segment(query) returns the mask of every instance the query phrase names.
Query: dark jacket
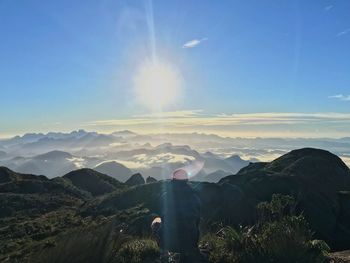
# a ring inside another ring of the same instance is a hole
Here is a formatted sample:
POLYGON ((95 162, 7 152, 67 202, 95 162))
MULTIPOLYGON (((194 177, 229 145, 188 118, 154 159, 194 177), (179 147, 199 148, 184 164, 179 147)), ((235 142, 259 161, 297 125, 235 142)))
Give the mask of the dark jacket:
POLYGON ((200 201, 194 190, 190 187, 186 181, 174 180, 167 184, 166 183, 166 188, 160 199, 161 203, 161 216, 162 220, 161 235, 161 248, 167 250, 174 252, 184 253, 192 251, 198 248, 200 212, 200 201))

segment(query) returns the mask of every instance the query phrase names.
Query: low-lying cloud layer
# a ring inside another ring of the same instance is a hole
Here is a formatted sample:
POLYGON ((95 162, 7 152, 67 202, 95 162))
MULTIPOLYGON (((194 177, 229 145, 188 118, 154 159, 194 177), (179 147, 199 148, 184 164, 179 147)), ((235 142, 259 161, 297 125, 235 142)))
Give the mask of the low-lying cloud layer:
MULTIPOLYGON (((85 167, 94 169, 103 164, 103 170, 119 175, 117 171, 129 170, 124 177, 133 173, 140 172, 146 177, 166 178, 176 169, 197 160, 205 163, 200 175, 204 177, 216 172, 216 176, 221 175, 233 174, 250 162, 263 161, 270 161, 294 149, 310 147, 328 150, 339 156, 349 165, 350 161, 350 138, 346 137, 338 139, 324 138, 242 138, 223 137, 214 134, 194 133, 171 133, 141 134, 125 130, 106 134, 81 130, 68 133, 28 134, 5 140, 0 140, 0 166, 5 166, 18 172, 46 175, 50 177, 59 176, 73 170, 85 167), (124 168, 119 166, 124 164, 124 168)), ((184 115, 191 119, 195 115, 202 115, 200 111, 195 112, 169 113, 172 118, 183 118, 184 115)), ((303 116, 298 117, 307 119, 320 118, 326 118, 330 116, 303 116)), ((266 115, 253 115, 257 120, 265 119, 266 115)), ((282 116, 278 115, 279 120, 290 115, 282 116)), ((232 116, 223 116, 223 118, 235 118, 232 116)), ((300 119, 293 113, 293 118, 300 119)))

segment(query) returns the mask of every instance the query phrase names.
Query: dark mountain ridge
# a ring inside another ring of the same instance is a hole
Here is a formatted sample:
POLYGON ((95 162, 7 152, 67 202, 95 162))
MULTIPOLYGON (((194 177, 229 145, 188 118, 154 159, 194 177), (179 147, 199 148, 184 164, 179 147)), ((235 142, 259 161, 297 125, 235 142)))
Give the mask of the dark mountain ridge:
POLYGON ((89 193, 93 196, 97 196, 112 192, 123 187, 123 184, 115 179, 107 175, 98 172, 91 169, 84 168, 79 170, 73 171, 63 176, 62 178, 68 180, 71 184, 80 189, 89 193))
POLYGON ((7 183, 15 181, 24 180, 33 180, 38 181, 42 180, 46 180, 48 179, 44 176, 27 174, 23 174, 17 173, 5 167, 0 167, 0 184, 7 183))
MULTIPOLYGON (((54 254, 61 255, 61 262, 66 262, 74 255, 79 255, 87 262, 92 262, 91 258, 96 258, 98 249, 93 246, 98 240, 109 240, 108 243, 118 242, 122 231, 137 236, 149 235, 149 226, 152 218, 160 212, 161 207, 159 197, 169 184, 168 180, 146 184, 141 175, 134 175, 129 181, 138 181, 130 187, 108 176, 89 169, 80 169, 54 179, 49 179, 44 176, 25 175, 16 173, 6 168, 0 167, 0 261, 9 258, 15 258, 21 262, 28 262, 30 258, 40 262, 46 262, 54 254), (27 187, 26 182, 35 183, 38 187, 27 187), (59 250, 65 247, 64 254, 59 250), (81 241, 84 246, 78 246, 81 241), (92 246, 88 251, 86 246, 92 246), (95 256, 90 258, 90 254, 95 256)), ((248 226, 254 224, 256 217, 256 205, 262 201, 270 201, 273 194, 289 194, 297 200, 297 210, 304 214, 317 238, 323 239, 334 249, 350 249, 350 214, 347 210, 350 206, 350 169, 335 155, 327 151, 308 148, 293 151, 271 162, 265 163, 251 163, 236 174, 225 177, 217 183, 188 182, 198 194, 202 204, 201 215, 203 228, 217 223, 236 226, 248 226)), ((104 245, 104 249, 110 248, 104 245)))
MULTIPOLYGON (((287 194, 295 196, 299 203, 299 208, 305 215, 312 227, 321 239, 327 240, 328 243, 341 247, 345 244, 338 244, 336 239, 338 235, 346 235, 340 232, 345 227, 339 224, 339 216, 341 209, 341 205, 339 202, 339 192, 350 190, 350 173, 349 169, 339 157, 327 151, 310 148, 303 148, 305 149, 296 150, 284 155, 269 163, 257 163, 251 164, 241 170, 235 175, 228 176, 220 180, 219 184, 229 184, 238 185, 246 195, 256 202, 267 200, 275 193, 287 194)), ((345 228, 350 229, 350 223, 345 228)))

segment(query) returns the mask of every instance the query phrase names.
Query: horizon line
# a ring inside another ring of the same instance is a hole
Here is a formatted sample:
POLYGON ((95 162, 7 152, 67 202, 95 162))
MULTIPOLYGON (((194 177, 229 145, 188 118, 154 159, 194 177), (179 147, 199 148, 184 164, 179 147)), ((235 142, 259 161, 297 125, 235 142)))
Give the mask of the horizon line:
POLYGON ((113 135, 113 133, 121 132, 125 132, 125 131, 133 133, 137 135, 148 136, 176 135, 183 135, 181 134, 190 135, 194 135, 217 136, 226 139, 226 138, 235 139, 311 139, 309 140, 316 139, 326 139, 339 140, 347 138, 350 138, 350 136, 332 136, 334 137, 328 136, 263 136, 259 135, 255 136, 230 136, 228 135, 226 136, 219 133, 191 131, 173 132, 166 131, 157 133, 155 132, 141 132, 133 130, 127 129, 119 129, 111 131, 88 130, 83 128, 76 128, 78 129, 66 130, 61 130, 39 131, 30 131, 21 133, 13 134, 9 134, 5 136, 0 135, 0 140, 7 140, 12 139, 16 137, 22 137, 26 135, 33 134, 37 135, 41 134, 46 136, 50 133, 58 133, 69 134, 75 132, 83 131, 87 133, 95 133, 103 135, 113 135))

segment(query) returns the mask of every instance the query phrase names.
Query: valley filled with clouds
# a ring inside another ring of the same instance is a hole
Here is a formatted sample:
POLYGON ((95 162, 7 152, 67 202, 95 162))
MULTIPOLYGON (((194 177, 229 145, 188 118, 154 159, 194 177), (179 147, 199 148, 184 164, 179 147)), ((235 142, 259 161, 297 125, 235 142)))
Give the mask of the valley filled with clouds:
POLYGON ((251 162, 270 161, 294 149, 308 147, 326 149, 341 157, 345 163, 350 164, 350 138, 331 139, 327 138, 239 138, 223 137, 213 134, 187 133, 141 134, 126 130, 105 134, 80 130, 67 133, 50 132, 46 134, 38 133, 30 133, 8 139, 0 139, 0 166, 5 166, 17 172, 45 175, 51 177, 61 176, 73 170, 84 168, 91 168, 116 178, 121 181, 126 181, 133 173, 141 173, 145 178, 149 176, 159 179, 169 179, 174 170, 198 161, 203 163, 203 168, 192 175, 192 180, 215 182, 228 175, 236 173, 251 162))

